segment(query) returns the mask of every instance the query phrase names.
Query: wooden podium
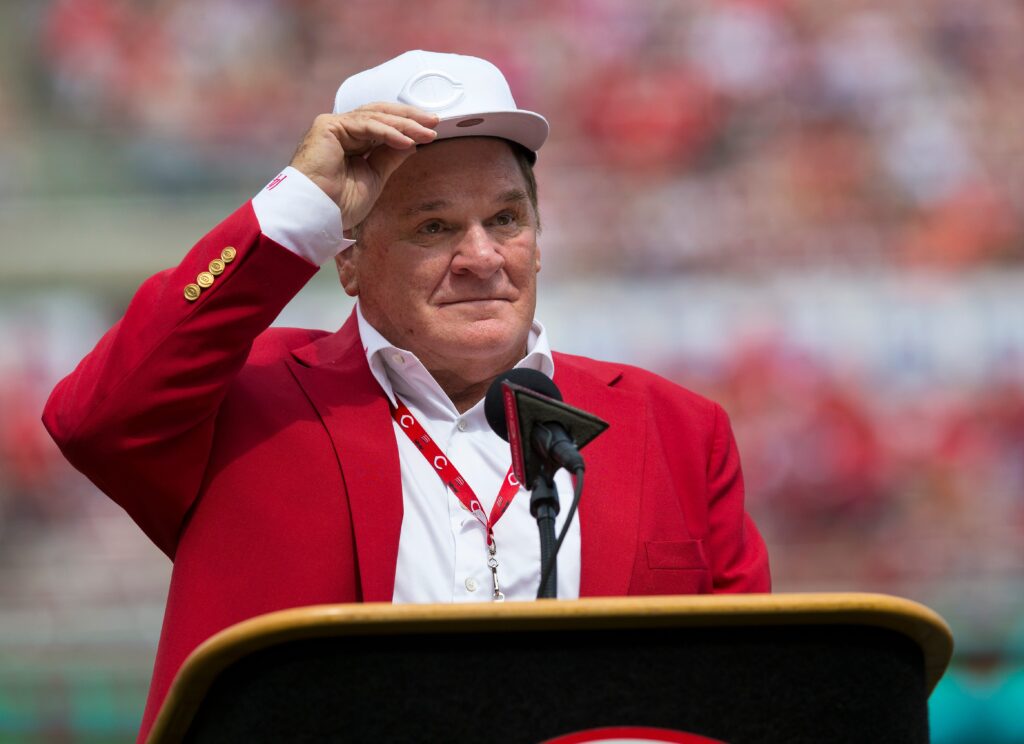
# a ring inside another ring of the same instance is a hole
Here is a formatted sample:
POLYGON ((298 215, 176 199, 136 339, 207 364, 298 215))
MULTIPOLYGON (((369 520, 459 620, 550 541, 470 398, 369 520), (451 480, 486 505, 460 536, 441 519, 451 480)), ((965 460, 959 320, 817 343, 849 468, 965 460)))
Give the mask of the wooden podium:
POLYGON ((936 612, 908 600, 876 594, 782 594, 626 598, 469 605, 328 605, 291 609, 251 619, 218 633, 196 649, 180 670, 151 731, 150 744, 177 742, 537 742, 586 728, 641 726, 687 731, 736 744, 782 742, 928 742, 927 700, 953 653, 950 629, 936 612))

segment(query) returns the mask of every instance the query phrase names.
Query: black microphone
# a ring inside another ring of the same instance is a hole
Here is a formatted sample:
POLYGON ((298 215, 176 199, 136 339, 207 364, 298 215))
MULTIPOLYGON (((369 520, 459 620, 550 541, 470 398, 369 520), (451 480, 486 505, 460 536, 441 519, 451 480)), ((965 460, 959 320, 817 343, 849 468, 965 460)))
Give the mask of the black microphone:
POLYGON ((505 441, 509 441, 508 424, 506 416, 502 383, 508 381, 555 400, 562 401, 563 397, 560 391, 551 378, 536 370, 525 368, 513 368, 502 373, 491 383, 485 398, 485 416, 492 429, 505 441))
POLYGON ((532 488, 534 482, 542 470, 550 475, 561 466, 572 472, 584 469, 584 461, 578 450, 607 428, 607 423, 592 414, 565 404, 561 392, 550 378, 537 370, 518 368, 504 372, 493 381, 485 397, 485 415, 492 429, 512 446, 514 475, 528 488, 532 488))

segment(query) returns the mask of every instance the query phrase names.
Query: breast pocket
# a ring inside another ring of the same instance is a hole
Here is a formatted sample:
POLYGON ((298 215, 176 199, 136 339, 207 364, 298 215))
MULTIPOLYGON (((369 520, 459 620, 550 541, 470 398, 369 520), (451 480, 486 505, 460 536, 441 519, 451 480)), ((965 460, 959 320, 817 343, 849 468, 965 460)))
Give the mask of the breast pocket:
POLYGON ((712 589, 711 575, 702 540, 688 540, 684 541, 653 541, 644 543, 648 570, 639 572, 634 590, 636 594, 691 594, 710 593, 712 589))

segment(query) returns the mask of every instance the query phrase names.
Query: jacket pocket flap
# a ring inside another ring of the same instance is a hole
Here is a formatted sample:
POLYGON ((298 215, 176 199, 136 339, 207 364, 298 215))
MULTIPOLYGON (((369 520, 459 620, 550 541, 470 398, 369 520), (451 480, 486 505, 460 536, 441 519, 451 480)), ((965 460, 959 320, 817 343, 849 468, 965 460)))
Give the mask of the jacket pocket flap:
POLYGON ((692 569, 707 570, 708 566, 705 556, 702 540, 689 540, 685 541, 646 542, 648 565, 650 569, 692 569))

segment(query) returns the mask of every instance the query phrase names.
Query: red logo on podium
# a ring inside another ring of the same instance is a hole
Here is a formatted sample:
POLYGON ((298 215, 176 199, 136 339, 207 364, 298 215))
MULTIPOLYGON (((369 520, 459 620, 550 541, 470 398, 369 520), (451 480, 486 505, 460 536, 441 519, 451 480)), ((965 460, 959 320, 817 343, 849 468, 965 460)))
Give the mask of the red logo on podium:
POLYGON ((560 736, 547 740, 541 744, 710 744, 728 744, 719 740, 695 734, 665 729, 646 727, 630 727, 610 727, 590 729, 560 736))

